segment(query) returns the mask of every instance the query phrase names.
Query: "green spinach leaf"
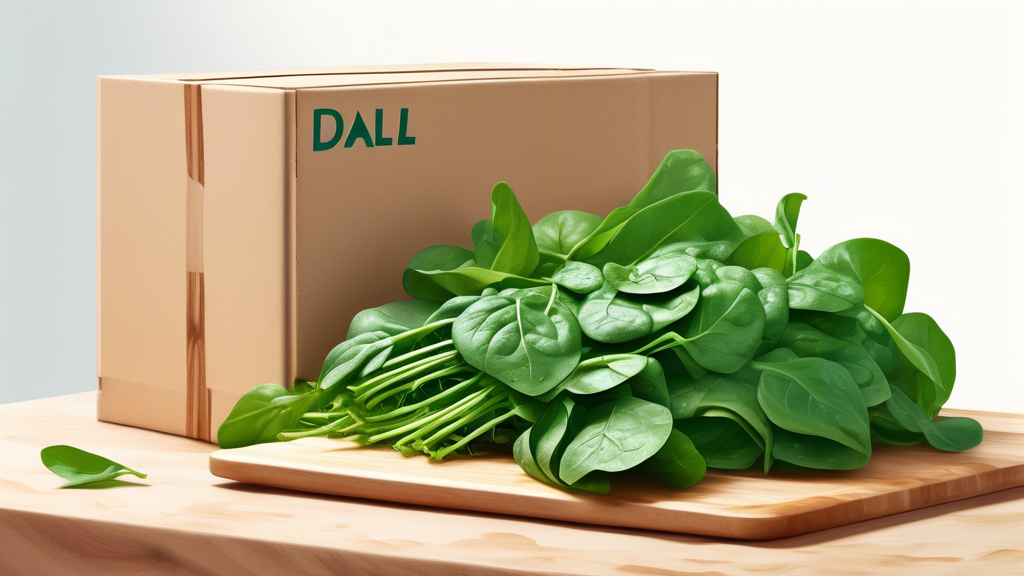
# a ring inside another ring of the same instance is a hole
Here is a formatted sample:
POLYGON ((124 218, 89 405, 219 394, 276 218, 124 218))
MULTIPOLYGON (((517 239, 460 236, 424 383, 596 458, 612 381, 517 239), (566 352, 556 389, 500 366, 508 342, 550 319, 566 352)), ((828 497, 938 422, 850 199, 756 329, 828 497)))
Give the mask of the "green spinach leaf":
POLYGON ((593 471, 617 472, 629 469, 648 459, 660 450, 667 440, 672 430, 672 419, 670 411, 666 408, 637 398, 620 398, 600 405, 588 412, 586 423, 568 445, 561 459, 560 478, 571 485, 593 471))
POLYGON ((688 191, 705 190, 713 193, 717 192, 717 179, 712 169, 700 154, 692 150, 677 150, 668 153, 649 181, 627 206, 613 210, 587 238, 579 243, 569 252, 569 256, 578 259, 586 259, 603 249, 628 219, 643 209, 669 197, 688 191))
POLYGON ((313 409, 317 402, 319 391, 297 394, 276 384, 264 384, 254 388, 241 398, 218 429, 217 442, 221 448, 237 448, 261 443, 277 441, 279 432, 297 427, 302 416, 313 409))
POLYGON ((770 420, 778 427, 800 434, 824 437, 869 455, 871 451, 868 414, 858 388, 849 373, 841 365, 819 358, 801 358, 786 362, 756 362, 755 367, 763 370, 757 390, 759 403, 770 420))
POLYGON ((801 434, 777 426, 773 428, 774 442, 772 453, 775 459, 811 469, 838 470, 853 470, 863 467, 870 459, 870 454, 825 437, 801 434))
POLYGON ((628 294, 657 294, 671 291, 683 285, 697 269, 696 259, 679 250, 675 245, 668 245, 658 249, 648 257, 635 265, 622 266, 613 262, 605 264, 603 270, 604 278, 619 291, 628 294))
POLYGON ((910 262, 906 254, 894 245, 877 239, 861 238, 840 243, 828 249, 817 258, 812 266, 826 269, 856 280, 863 290, 863 303, 873 309, 890 322, 902 314, 906 299, 910 270, 910 262))
POLYGON ((546 298, 539 293, 528 292, 484 297, 472 305, 456 319, 452 329, 453 339, 456 348, 470 365, 493 376, 512 388, 530 396, 537 396, 552 389, 573 372, 581 356, 582 342, 579 325, 573 313, 554 297, 546 298))
POLYGON ((684 332, 685 336, 682 345, 697 363, 706 369, 725 374, 734 372, 753 357, 761 342, 766 318, 765 309, 757 295, 739 283, 726 281, 713 284, 703 291, 700 301, 684 332))
POLYGON ((975 447, 982 441, 983 431, 979 423, 971 418, 947 418, 935 421, 900 389, 893 386, 892 396, 885 404, 885 409, 902 428, 909 432, 923 434, 924 438, 936 449, 947 451, 962 451, 975 447))
POLYGON ((621 294, 608 282, 601 289, 590 294, 585 298, 579 313, 580 326, 587 336, 602 343, 620 343, 644 337, 664 328, 684 317, 691 312, 698 303, 700 290, 698 286, 684 287, 671 293, 648 296, 621 294))
POLYGON ((707 467, 723 469, 748 469, 766 452, 760 438, 745 427, 746 422, 736 414, 727 410, 709 409, 702 416, 677 421, 674 427, 689 438, 706 463, 707 467))
POLYGON ((956 375, 955 351, 949 339, 930 316, 922 313, 911 313, 903 315, 890 324, 880 314, 868 308, 884 325, 900 352, 900 361, 892 378, 893 385, 900 388, 931 416, 935 416, 950 396, 956 375))
POLYGON ((591 265, 582 262, 568 261, 552 278, 553 282, 568 289, 580 294, 588 294, 601 288, 604 282, 604 277, 599 269, 591 265))
POLYGON ((693 191, 674 195, 641 209, 621 224, 600 251, 584 260, 599 267, 609 262, 632 263, 642 261, 662 245, 697 239, 716 241, 721 240, 739 240, 742 234, 730 215, 719 202, 715 194, 703 191, 693 191))
POLYGON ((539 262, 539 253, 531 225, 517 198, 508 184, 500 181, 494 188, 491 195, 493 211, 492 221, 493 237, 501 240, 500 247, 489 266, 493 270, 526 277, 530 275, 539 262))
POLYGON ((639 468, 653 476, 664 485, 675 490, 680 490, 696 484, 706 474, 706 465, 704 459, 687 436, 678 430, 672 429, 663 446, 652 456, 640 464, 639 468))
POLYGON ((362 334, 378 331, 384 332, 389 335, 393 336, 424 325, 440 307, 438 303, 418 300, 411 301, 398 301, 362 311, 355 315, 350 323, 346 340, 352 339, 362 334))
POLYGON ((834 338, 804 323, 794 322, 787 326, 778 344, 792 351, 799 357, 808 358, 818 357, 837 363, 847 370, 860 390, 864 403, 868 407, 878 405, 890 398, 889 384, 884 373, 860 344, 834 338))
POLYGON ((602 218, 586 212, 567 210, 548 214, 534 225, 533 230, 538 249, 543 254, 548 254, 563 262, 567 260, 575 247, 583 241, 602 224, 602 218))
POLYGON ((49 470, 68 481, 64 488, 74 487, 112 480, 126 474, 131 474, 145 479, 147 475, 98 455, 94 454, 66 445, 56 445, 43 448, 40 454, 42 462, 49 470))

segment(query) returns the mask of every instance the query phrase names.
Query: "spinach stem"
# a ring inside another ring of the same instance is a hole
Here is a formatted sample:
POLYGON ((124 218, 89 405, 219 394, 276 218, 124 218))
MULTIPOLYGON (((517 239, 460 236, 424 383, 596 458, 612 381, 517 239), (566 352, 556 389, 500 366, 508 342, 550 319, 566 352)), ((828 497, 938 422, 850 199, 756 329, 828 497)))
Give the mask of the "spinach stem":
POLYGON ((395 345, 411 341, 416 341, 440 328, 448 325, 454 323, 455 318, 449 318, 431 323, 418 328, 407 331, 392 337, 392 340, 395 345))
MULTIPOLYGON (((488 388, 474 392, 453 404, 437 412, 433 413, 401 427, 395 428, 383 433, 371 436, 368 440, 371 443, 403 434, 419 429, 423 425, 429 425, 435 421, 474 403, 488 393, 492 388, 488 388)), ((401 444, 404 438, 395 445, 401 444)))
POLYGON ((510 411, 491 420, 481 426, 471 433, 462 438, 455 444, 437 451, 433 457, 437 459, 441 459, 445 457, 449 454, 465 446, 474 439, 489 430, 493 430, 495 426, 515 415, 515 410, 510 411))
POLYGON ((352 421, 352 418, 346 414, 345 416, 329 424, 307 430, 297 431, 286 431, 278 434, 278 440, 292 440, 307 437, 327 435, 327 434, 340 428, 345 424, 352 421))
MULTIPOLYGON (((365 408, 371 409, 382 401, 403 391, 408 390, 414 390, 424 383, 437 379, 467 371, 472 370, 465 362, 460 364, 439 370, 397 387, 365 401, 365 408)), ((377 390, 373 389, 362 396, 369 397, 377 390)))
POLYGON ((450 339, 418 349, 396 357, 389 360, 381 367, 385 369, 404 363, 406 361, 429 353, 440 348, 453 344, 453 340, 450 339))
POLYGON ((419 408, 427 406, 445 398, 453 395, 477 383, 482 377, 484 373, 480 372, 474 376, 436 395, 416 403, 398 408, 390 412, 384 414, 366 417, 367 422, 374 422, 392 418, 406 413, 414 411, 419 408))
POLYGON ((359 384, 348 387, 353 393, 358 394, 368 388, 373 387, 382 382, 395 379, 400 380, 423 372, 441 363, 451 360, 457 356, 457 351, 452 351, 440 355, 427 357, 402 367, 379 375, 359 384))
POLYGON ((491 410, 496 405, 506 400, 508 393, 504 393, 489 399, 483 404, 466 413, 462 416, 436 432, 428 438, 417 443, 425 449, 429 449, 434 443, 446 437, 457 429, 471 422, 491 410))
POLYGON ((554 303, 558 292, 558 285, 554 283, 551 284, 552 290, 551 295, 544 311, 544 315, 547 316, 554 303))

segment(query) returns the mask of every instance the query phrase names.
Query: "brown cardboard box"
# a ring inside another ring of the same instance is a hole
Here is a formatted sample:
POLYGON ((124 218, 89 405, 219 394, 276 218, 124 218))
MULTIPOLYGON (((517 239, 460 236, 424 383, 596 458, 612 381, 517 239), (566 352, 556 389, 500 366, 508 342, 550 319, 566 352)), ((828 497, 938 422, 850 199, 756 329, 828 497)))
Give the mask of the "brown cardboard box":
POLYGON ((534 221, 550 211, 573 208, 604 214, 627 201, 640 189, 669 150, 693 147, 717 166, 717 74, 643 70, 481 64, 287 70, 195 75, 109 76, 98 78, 99 419, 210 440, 239 397, 258 383, 290 384, 296 377, 316 379, 327 351, 344 339, 350 318, 361 309, 406 297, 399 281, 405 264, 420 248, 439 243, 468 245, 471 224, 490 215, 489 191, 497 181, 507 180, 534 221))

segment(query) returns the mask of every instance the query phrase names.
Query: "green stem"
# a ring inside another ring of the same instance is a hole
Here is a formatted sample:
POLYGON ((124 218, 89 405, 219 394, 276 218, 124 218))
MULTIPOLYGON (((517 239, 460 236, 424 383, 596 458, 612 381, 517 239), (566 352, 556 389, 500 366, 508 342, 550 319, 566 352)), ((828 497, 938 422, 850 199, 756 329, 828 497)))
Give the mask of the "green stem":
POLYGON ((416 444, 427 450, 436 442, 446 437, 459 428, 471 422, 490 411, 499 403, 505 401, 507 397, 506 392, 489 399, 483 404, 475 408, 449 424, 424 440, 416 444))
POLYGON ((646 345, 635 351, 631 354, 642 354, 648 350, 661 345, 666 342, 671 342, 670 345, 660 347, 649 354, 654 354, 675 347, 683 343, 688 340, 675 333, 669 333, 661 336, 646 345))
POLYGON ((366 417, 366 421, 371 422, 379 421, 398 416, 414 411, 419 408, 427 406, 459 392, 476 384, 483 377, 483 373, 479 373, 472 377, 436 395, 416 403, 398 408, 385 414, 366 417))
POLYGON ((554 303, 558 292, 558 285, 554 283, 551 284, 552 290, 551 295, 544 312, 545 317, 548 314, 554 303))
MULTIPOLYGON (((476 402, 487 394, 492 388, 486 388, 473 393, 465 397, 452 405, 406 425, 369 437, 368 442, 372 443, 419 429, 424 425, 429 426, 438 420, 444 418, 448 415, 476 402)), ((396 445, 402 443, 403 438, 396 445)))
POLYGON ((367 435, 371 435, 382 432, 411 423, 424 417, 429 411, 422 409, 404 417, 399 417, 382 422, 362 422, 355 428, 350 431, 353 433, 367 435))
MULTIPOLYGON (((468 364, 462 363, 457 365, 445 368, 420 377, 413 381, 388 391, 374 398, 365 401, 365 405, 366 409, 371 409, 382 401, 403 391, 408 390, 414 390, 424 383, 466 371, 473 370, 468 364)), ((375 391, 371 390, 356 400, 358 403, 364 397, 368 397, 375 391)))
POLYGON ((396 345, 411 341, 416 341, 440 328, 448 325, 454 323, 455 317, 434 322, 418 328, 407 331, 392 337, 392 341, 396 345))
POLYGON ((389 360, 382 367, 386 369, 403 363, 408 360, 427 354, 433 351, 451 344, 453 344, 453 340, 449 339, 444 341, 415 350, 389 360))
POLYGON ((336 431, 347 423, 352 421, 351 417, 347 415, 329 424, 308 430, 287 432, 278 433, 277 440, 287 441, 301 438, 326 435, 331 432, 336 431))
POLYGON ((449 454, 465 446, 474 439, 489 430, 493 430, 495 426, 508 419, 515 416, 515 410, 510 411, 491 420, 486 423, 473 432, 461 439, 455 444, 437 451, 433 457, 437 459, 441 459, 445 457, 449 454))
POLYGON ((438 364, 451 360, 457 356, 457 351, 452 351, 440 355, 427 357, 397 369, 379 375, 359 384, 348 387, 354 394, 360 394, 367 388, 374 387, 382 382, 393 380, 400 381, 410 376, 414 376, 432 368, 438 364))

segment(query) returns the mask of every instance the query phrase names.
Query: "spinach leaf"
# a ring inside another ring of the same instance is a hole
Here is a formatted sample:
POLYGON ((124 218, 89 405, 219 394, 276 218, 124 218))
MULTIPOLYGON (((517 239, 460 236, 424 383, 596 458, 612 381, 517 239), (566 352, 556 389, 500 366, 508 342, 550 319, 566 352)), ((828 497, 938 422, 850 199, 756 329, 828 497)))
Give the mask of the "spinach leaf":
POLYGON ((604 278, 619 291, 630 294, 656 294, 671 291, 683 285, 697 269, 696 259, 678 250, 675 245, 667 245, 658 249, 648 257, 635 265, 622 266, 613 262, 605 264, 603 270, 604 278))
POLYGON ((626 381, 631 390, 632 396, 660 405, 670 408, 671 406, 665 373, 659 361, 652 357, 647 359, 644 368, 626 381))
POLYGON ((777 343, 790 319, 790 311, 788 295, 788 285, 784 276, 776 270, 769 268, 757 268, 751 271, 760 283, 761 287, 757 294, 765 310, 766 320, 762 337, 763 341, 772 344, 777 343))
POLYGON ((749 432, 744 426, 745 422, 736 414, 727 410, 708 409, 703 416, 677 421, 674 427, 689 438, 706 463, 707 467, 723 469, 748 469, 766 452, 758 436, 749 432))
POLYGON ((781 272, 786 262, 787 250, 780 239, 779 234, 770 229, 746 237, 739 243, 726 260, 726 264, 744 267, 748 269, 761 268, 769 268, 781 272))
POLYGON ((419 288, 432 284, 433 291, 423 290, 417 298, 438 302, 443 302, 455 296, 481 295, 485 288, 497 285, 504 287, 519 288, 549 284, 546 281, 528 278, 508 273, 471 266, 450 270, 413 270, 407 269, 415 278, 413 285, 419 288))
POLYGON ((634 354, 613 354, 588 359, 580 362, 572 374, 563 381, 558 388, 564 389, 575 394, 595 394, 615 387, 640 373, 648 364, 646 357, 634 354))
POLYGON ((424 249, 413 256, 403 273, 402 280, 405 291, 411 296, 419 300, 442 302, 455 295, 452 292, 437 284, 426 272, 432 272, 436 274, 442 271, 449 271, 464 267, 470 266, 475 263, 473 252, 461 247, 445 245, 436 245, 424 249))
POLYGON ((856 280, 862 287, 864 304, 879 313, 882 317, 891 322, 903 313, 907 292, 910 270, 910 262, 906 254, 894 245, 877 239, 861 238, 840 243, 828 249, 817 258, 812 266, 827 269, 856 280))
POLYGON ((871 451, 868 413, 856 384, 848 372, 841 365, 819 358, 801 358, 786 362, 756 362, 755 367, 763 370, 757 390, 759 403, 770 420, 779 427, 796 433, 824 437, 869 455, 871 451))
POLYGON ((680 490, 696 484, 706 474, 706 465, 704 459, 687 436, 678 430, 672 429, 663 446, 652 456, 638 465, 640 469, 652 475, 664 485, 675 490, 680 490))
POLYGON ((686 338, 680 343, 698 364, 706 369, 725 374, 734 372, 753 357, 761 342, 766 318, 765 309, 756 294, 737 282, 726 281, 713 284, 703 291, 700 301, 684 333, 686 338))
POLYGON ((509 185, 501 181, 493 188, 491 196, 493 214, 492 218, 493 238, 501 240, 500 247, 488 267, 492 270, 520 276, 529 276, 537 265, 539 260, 538 249, 530 222, 509 185))
POLYGON ((567 260, 573 249, 584 240, 601 225, 603 219, 598 216, 584 212, 567 210, 551 213, 544 217, 534 225, 533 230, 538 249, 543 254, 548 254, 563 262, 567 260))
POLYGON ((672 419, 670 411, 666 408, 637 398, 620 398, 600 405, 588 412, 586 423, 568 445, 562 457, 560 468, 560 477, 564 482, 572 484, 593 471, 618 472, 634 467, 657 453, 667 441, 672 429, 672 419))
MULTIPOLYGON (((728 425, 715 422, 716 430, 708 430, 708 434, 699 434, 692 426, 700 426, 708 422, 702 421, 680 427, 680 423, 704 416, 713 411, 710 417, 723 417, 723 411, 742 419, 736 422, 759 448, 753 459, 757 458, 762 452, 766 452, 765 471, 771 467, 771 447, 773 443, 771 424, 758 402, 756 385, 747 384, 718 374, 710 373, 696 379, 679 377, 668 380, 671 410, 677 426, 701 447, 705 449, 718 440, 729 438, 735 443, 743 439, 722 435, 728 431, 728 425)), ((724 459, 720 453, 715 460, 720 462, 724 459)), ((710 452, 701 451, 706 459, 710 452)))
POLYGON ((604 277, 599 269, 591 265, 582 262, 568 261, 552 278, 552 282, 580 294, 587 294, 599 289, 604 284, 604 277))
POLYGON ((470 306, 484 296, 474 295, 476 296, 460 296, 449 299, 433 312, 423 324, 430 324, 443 320, 456 318, 470 306))
POLYGON ((382 366, 393 349, 395 338, 382 331, 376 331, 361 334, 336 346, 326 357, 318 382, 321 389, 327 390, 339 383, 348 380, 353 377, 364 375, 382 366))
POLYGON ((865 406, 870 407, 886 401, 890 397, 889 384, 885 375, 860 344, 834 338, 804 323, 794 322, 787 326, 778 344, 792 351, 799 357, 808 358, 818 357, 837 363, 847 370, 859 389, 865 406))
POLYGON ((510 387, 530 396, 537 396, 554 388, 574 370, 581 356, 582 342, 579 325, 573 313, 553 296, 547 299, 539 293, 528 292, 484 297, 473 304, 455 320, 452 330, 452 339, 457 350, 470 365, 495 377, 510 387))
POLYGON ((488 219, 479 221, 471 228, 471 239, 474 246, 473 250, 475 262, 479 267, 489 268, 500 250, 505 239, 501 234, 494 229, 492 220, 488 219))
POLYGON ((624 263, 640 262, 662 245, 699 238, 703 240, 737 240, 741 238, 741 232, 729 214, 719 202, 715 194, 703 191, 693 191, 674 195, 639 210, 621 224, 599 252, 583 260, 600 267, 609 262, 624 263))
POLYGON ((947 418, 935 421, 900 389, 893 386, 891 398, 884 405, 886 410, 903 429, 909 432, 923 434, 924 438, 935 448, 946 451, 962 451, 975 447, 982 441, 983 431, 979 423, 971 418, 947 418))
POLYGON ((739 266, 726 265, 716 268, 715 273, 717 278, 716 282, 737 282, 755 294, 757 294, 762 288, 760 281, 756 275, 751 271, 739 266))
POLYGON ((416 300, 411 301, 398 301, 362 311, 355 315, 350 323, 346 339, 352 339, 362 334, 380 331, 392 336, 424 325, 440 307, 438 303, 416 300))
MULTIPOLYGON (((581 430, 586 421, 586 410, 569 398, 563 398, 550 404, 535 426, 541 432, 537 435, 533 450, 541 470, 558 484, 562 484, 559 474, 560 463, 564 452, 572 438, 581 430)), ((608 473, 596 471, 589 474, 569 486, 575 489, 599 493, 607 493, 610 489, 608 473)))
POLYGON ((319 391, 297 394, 276 384, 263 384, 246 393, 237 403, 219 428, 217 434, 217 442, 221 448, 234 448, 276 441, 280 432, 297 427, 303 415, 313 409, 317 402, 319 391))
POLYGON ((890 324, 878 313, 868 308, 883 324, 894 341, 900 353, 900 361, 892 379, 893 385, 900 388, 931 416, 935 416, 951 394, 956 372, 955 351, 949 339, 930 316, 922 313, 906 313, 890 324))
POLYGON ((856 279, 819 265, 816 260, 808 267, 792 275, 788 280, 790 308, 828 312, 841 312, 864 302, 864 289, 856 279))
POLYGON ((620 343, 644 337, 664 328, 689 314, 699 302, 699 286, 685 287, 671 293, 648 296, 621 294, 608 282, 601 289, 588 295, 584 300, 579 313, 580 326, 587 336, 602 343, 620 343))
POLYGON ((592 472, 569 486, 558 477, 558 469, 562 454, 575 432, 579 430, 585 418, 586 410, 569 399, 562 399, 549 404, 533 426, 523 432, 516 440, 513 447, 513 457, 523 470, 536 479, 560 488, 570 487, 575 489, 598 493, 607 493, 611 490, 608 474, 603 472, 592 472))
POLYGON ((520 418, 532 423, 536 422, 547 406, 546 403, 535 397, 524 394, 515 390, 509 389, 509 399, 513 406, 513 409, 520 418))
POLYGON ((863 467, 870 459, 870 454, 824 437, 796 433, 781 427, 773 427, 774 441, 772 452, 775 459, 811 469, 838 470, 853 470, 863 467))
POLYGON ((792 193, 784 196, 777 205, 775 221, 773 227, 777 232, 786 252, 784 260, 783 274, 788 277, 803 267, 799 257, 799 250, 800 236, 796 232, 799 214, 802 203, 808 198, 804 194, 792 193))
POLYGON ((717 192, 717 179, 710 167, 700 154, 692 150, 677 150, 668 153, 649 181, 627 206, 615 209, 583 241, 578 243, 568 255, 577 259, 586 259, 601 250, 618 231, 627 220, 643 209, 669 197, 688 191, 705 190, 713 193, 717 192))
POLYGON ((767 220, 757 215, 743 215, 734 217, 734 221, 742 233, 744 237, 752 236, 767 231, 773 230, 772 224, 767 220))
POLYGON ((145 479, 147 475, 98 455, 94 454, 66 445, 54 445, 42 449, 40 455, 42 462, 49 470, 68 481, 62 488, 74 487, 111 480, 126 474, 131 474, 145 479))

